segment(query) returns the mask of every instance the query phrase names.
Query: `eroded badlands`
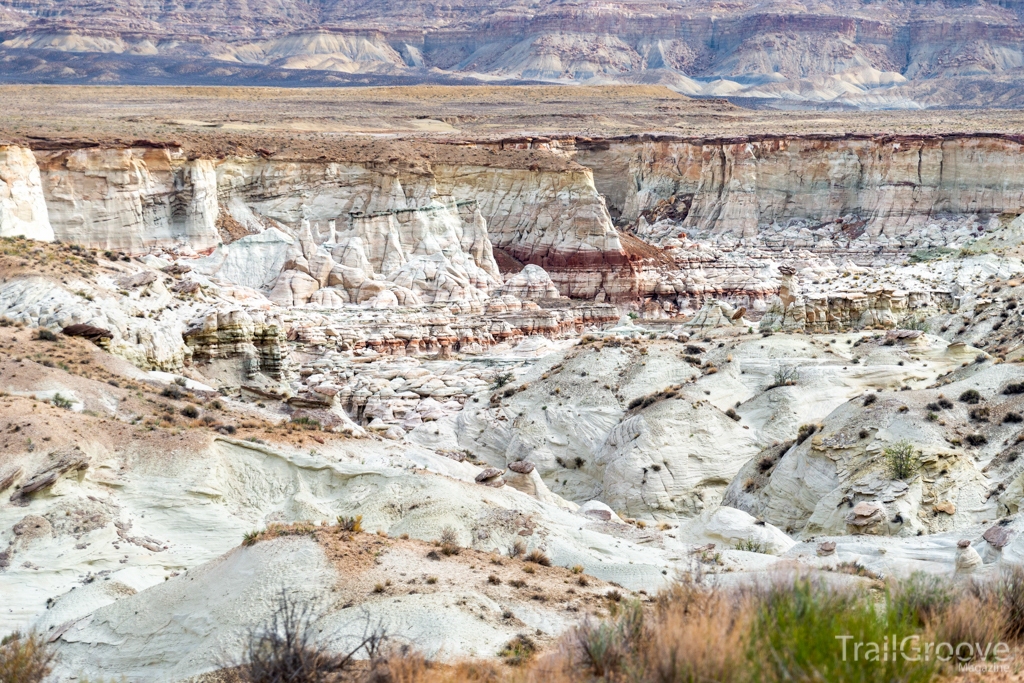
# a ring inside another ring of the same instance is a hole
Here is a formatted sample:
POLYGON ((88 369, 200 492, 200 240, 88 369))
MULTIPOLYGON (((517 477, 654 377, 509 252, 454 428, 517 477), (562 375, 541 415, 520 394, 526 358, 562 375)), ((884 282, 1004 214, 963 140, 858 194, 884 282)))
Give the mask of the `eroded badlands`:
POLYGON ((373 141, 349 158, 321 159, 276 152, 201 154, 150 140, 126 146, 22 143, 0 147, 0 448, 0 630, 35 628, 47 633, 60 655, 57 676, 124 676, 133 681, 176 681, 218 670, 285 583, 322 600, 331 627, 354 636, 366 615, 400 627, 432 658, 489 657, 525 627, 548 643, 586 614, 606 614, 610 589, 642 598, 697 567, 734 583, 796 567, 851 582, 850 565, 885 578, 921 570, 941 575, 984 575, 1023 558, 1019 507, 1024 485, 1024 322, 1018 302, 1024 290, 1024 182, 1019 141, 1008 136, 957 135, 944 137, 822 136, 697 140, 662 136, 399 141, 418 150, 415 157, 394 156, 396 141, 373 141), (891 476, 886 450, 910 443, 919 466, 910 477, 891 476), (368 533, 341 539, 325 525, 357 514, 368 533), (464 552, 446 558, 432 546, 448 528, 464 552), (541 550, 554 566, 525 570, 518 551, 541 550))

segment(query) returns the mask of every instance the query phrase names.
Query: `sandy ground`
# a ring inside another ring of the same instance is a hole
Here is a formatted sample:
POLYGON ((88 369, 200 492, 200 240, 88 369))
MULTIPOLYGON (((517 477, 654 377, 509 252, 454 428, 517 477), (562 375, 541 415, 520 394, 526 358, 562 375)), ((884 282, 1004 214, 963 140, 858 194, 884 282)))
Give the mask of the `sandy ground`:
POLYGON ((692 100, 660 86, 423 86, 348 88, 300 88, 41 86, 0 86, 4 117, 0 124, 0 141, 17 142, 39 148, 85 143, 120 144, 140 139, 179 144, 192 154, 243 153, 259 150, 307 157, 376 158, 384 153, 412 160, 424 155, 439 161, 446 146, 424 147, 424 141, 447 142, 470 139, 496 139, 520 136, 580 135, 594 137, 658 133, 691 137, 787 134, 929 134, 979 132, 1018 133, 1024 123, 1024 112, 1012 110, 842 113, 830 112, 784 113, 741 109, 722 100, 692 100), (418 140, 417 149, 396 147, 395 137, 418 140))

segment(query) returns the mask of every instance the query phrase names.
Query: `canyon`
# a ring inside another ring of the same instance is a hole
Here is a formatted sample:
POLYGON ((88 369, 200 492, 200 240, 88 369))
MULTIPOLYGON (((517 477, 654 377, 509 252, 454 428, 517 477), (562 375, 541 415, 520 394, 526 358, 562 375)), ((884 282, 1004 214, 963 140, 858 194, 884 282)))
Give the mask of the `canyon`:
POLYGON ((985 579, 1021 563, 1024 414, 1024 152, 1014 113, 928 114, 909 122, 889 114, 801 114, 799 119, 686 99, 662 87, 375 89, 345 92, 2 89, 12 104, 0 141, 0 551, 0 632, 42 632, 58 657, 53 680, 118 676, 140 681, 215 681, 285 588, 319 604, 318 623, 347 644, 366 623, 386 624, 435 661, 490 660, 521 632, 551 649, 582 620, 617 614, 619 600, 653 608, 656 593, 686 574, 743 584, 795 570, 839 586, 873 586, 914 573, 985 579), (889 464, 895 448, 909 448, 916 468, 897 477, 889 464), (42 91, 55 102, 45 113, 30 103, 42 91))

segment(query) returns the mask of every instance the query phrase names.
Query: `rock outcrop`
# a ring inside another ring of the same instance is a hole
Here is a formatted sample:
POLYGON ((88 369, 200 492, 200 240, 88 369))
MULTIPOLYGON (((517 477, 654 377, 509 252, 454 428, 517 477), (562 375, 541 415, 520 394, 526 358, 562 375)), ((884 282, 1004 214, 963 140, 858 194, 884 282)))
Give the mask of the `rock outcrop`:
POLYGON ((753 137, 734 140, 694 140, 664 136, 582 143, 578 161, 604 171, 596 176, 596 185, 628 222, 644 216, 666 216, 684 232, 735 242, 750 240, 763 242, 766 248, 805 248, 834 253, 857 247, 873 251, 903 247, 906 237, 913 235, 920 248, 945 244, 953 230, 944 225, 943 216, 958 217, 965 223, 972 217, 983 226, 989 217, 1009 212, 1015 215, 1024 203, 1024 178, 1016 170, 1023 149, 1020 141, 1010 136, 847 136, 839 137, 753 137), (782 242, 776 227, 803 221, 807 224, 792 242, 782 242), (831 223, 842 230, 826 230, 831 223))

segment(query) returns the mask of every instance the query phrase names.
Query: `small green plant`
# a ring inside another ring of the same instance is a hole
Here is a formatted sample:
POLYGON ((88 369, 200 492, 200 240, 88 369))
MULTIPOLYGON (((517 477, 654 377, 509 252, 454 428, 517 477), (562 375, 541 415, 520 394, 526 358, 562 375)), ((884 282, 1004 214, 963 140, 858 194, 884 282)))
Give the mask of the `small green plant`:
POLYGON ((337 523, 341 531, 353 533, 360 533, 363 531, 361 514, 356 516, 337 516, 337 523))
POLYGON ((734 546, 736 550, 758 553, 763 554, 767 554, 767 548, 764 543, 750 539, 743 539, 734 546))
POLYGON ((520 634, 508 642, 498 654, 508 664, 512 666, 518 666, 524 664, 532 659, 536 652, 537 646, 527 635, 520 634))
POLYGON ((245 533, 243 537, 243 545, 248 547, 254 545, 262 531, 254 530, 245 533))
POLYGON ((498 375, 494 379, 494 381, 491 387, 492 390, 501 388, 514 380, 515 376, 513 372, 509 371, 498 375))
POLYGON ((891 479, 905 480, 913 476, 919 468, 920 464, 918 455, 913 445, 906 441, 901 441, 888 446, 884 451, 884 455, 887 472, 891 479))
POLYGON ((425 582, 429 585, 435 585, 438 581, 438 577, 434 576, 427 576, 425 580, 425 582))
POLYGON ((51 400, 52 405, 59 408, 66 409, 71 409, 74 403, 69 399, 63 396, 59 393, 56 393, 51 400))

